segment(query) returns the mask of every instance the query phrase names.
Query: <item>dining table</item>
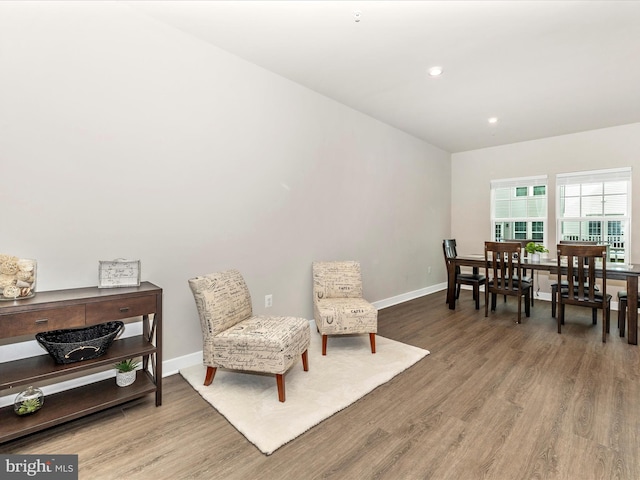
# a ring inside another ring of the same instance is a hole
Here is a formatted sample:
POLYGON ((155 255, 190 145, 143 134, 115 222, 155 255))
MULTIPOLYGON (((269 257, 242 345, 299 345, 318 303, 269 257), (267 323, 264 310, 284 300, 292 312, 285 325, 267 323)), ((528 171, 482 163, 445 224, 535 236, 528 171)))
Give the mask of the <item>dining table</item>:
MULTIPOLYGON (((640 274, 640 265, 635 265, 607 262, 604 268, 607 280, 626 280, 627 301, 628 329, 627 335, 629 344, 638 345, 638 309, 633 307, 638 305, 638 278, 640 274)), ((472 267, 475 273, 485 268, 485 259, 484 254, 460 254, 448 261, 447 303, 450 309, 455 310, 456 276, 456 267, 472 267)), ((538 261, 534 261, 530 258, 524 256, 520 261, 523 267, 536 271, 546 271, 558 275, 558 264, 556 258, 542 258, 538 261)), ((598 276, 602 277, 602 268, 597 268, 601 273, 595 272, 598 276)))

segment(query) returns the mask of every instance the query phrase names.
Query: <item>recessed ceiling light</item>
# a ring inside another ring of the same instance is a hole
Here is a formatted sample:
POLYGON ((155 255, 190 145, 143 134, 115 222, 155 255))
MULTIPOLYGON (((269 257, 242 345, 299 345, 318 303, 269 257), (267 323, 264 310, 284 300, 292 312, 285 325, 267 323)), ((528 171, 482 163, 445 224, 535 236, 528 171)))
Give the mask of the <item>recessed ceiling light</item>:
POLYGON ((434 66, 429 69, 429 75, 433 77, 435 77, 440 76, 443 72, 443 68, 439 66, 434 66))
POLYGON ((498 118, 496 117, 491 117, 487 119, 490 124, 496 124, 498 122, 498 118))

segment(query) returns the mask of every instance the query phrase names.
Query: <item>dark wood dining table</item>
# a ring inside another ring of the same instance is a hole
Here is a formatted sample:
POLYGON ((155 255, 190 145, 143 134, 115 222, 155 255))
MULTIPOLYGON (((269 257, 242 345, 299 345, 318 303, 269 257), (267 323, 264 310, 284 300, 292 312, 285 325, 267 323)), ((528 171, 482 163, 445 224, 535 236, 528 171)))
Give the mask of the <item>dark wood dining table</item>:
MULTIPOLYGON (((607 280, 626 280, 628 327, 628 343, 638 345, 638 311, 636 307, 638 303, 638 278, 640 274, 640 265, 629 265, 617 263, 607 263, 605 270, 607 280)), ((455 277, 456 267, 471 267, 476 271, 485 267, 485 261, 484 254, 464 254, 450 260, 448 264, 448 277, 447 300, 450 309, 455 309, 456 278, 455 277)), ((522 258, 522 263, 529 269, 549 272, 553 274, 558 274, 558 267, 556 258, 544 258, 535 263, 528 258, 522 258)))

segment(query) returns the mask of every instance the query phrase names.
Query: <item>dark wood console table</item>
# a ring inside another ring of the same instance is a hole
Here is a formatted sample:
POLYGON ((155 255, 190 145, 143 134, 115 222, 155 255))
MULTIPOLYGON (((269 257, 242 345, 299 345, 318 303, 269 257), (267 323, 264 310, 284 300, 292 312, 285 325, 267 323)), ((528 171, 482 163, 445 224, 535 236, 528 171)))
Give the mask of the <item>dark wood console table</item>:
MULTIPOLYGON (((607 280, 625 280, 628 294, 628 302, 629 308, 627 309, 628 321, 628 343, 638 345, 638 310, 632 306, 637 305, 638 297, 638 278, 640 275, 640 265, 625 265, 612 263, 605 266, 607 280)), ((448 264, 448 279, 447 302, 450 309, 455 309, 455 290, 456 286, 455 275, 456 266, 466 266, 480 269, 484 269, 485 265, 484 254, 464 254, 451 259, 448 264)), ((529 269, 547 271, 557 275, 558 268, 556 259, 541 260, 540 262, 533 262, 528 258, 523 258, 521 263, 529 269)))
POLYGON ((29 385, 38 386, 38 382, 48 381, 70 375, 77 375, 101 367, 106 370, 122 359, 142 357, 142 366, 133 385, 124 388, 117 386, 114 377, 46 396, 42 409, 31 415, 19 416, 14 413, 12 405, 0 409, 0 443, 7 441, 154 393, 156 406, 160 406, 162 401, 162 289, 148 282, 144 282, 138 287, 100 289, 95 287, 39 292, 34 297, 11 302, 0 302, 0 339, 11 339, 10 343, 29 340, 24 336, 32 336, 39 332, 65 328, 81 327, 116 320, 142 317, 142 335, 115 340, 105 355, 97 358, 69 364, 57 364, 48 354, 0 363, 0 390, 3 395, 17 394, 29 385))

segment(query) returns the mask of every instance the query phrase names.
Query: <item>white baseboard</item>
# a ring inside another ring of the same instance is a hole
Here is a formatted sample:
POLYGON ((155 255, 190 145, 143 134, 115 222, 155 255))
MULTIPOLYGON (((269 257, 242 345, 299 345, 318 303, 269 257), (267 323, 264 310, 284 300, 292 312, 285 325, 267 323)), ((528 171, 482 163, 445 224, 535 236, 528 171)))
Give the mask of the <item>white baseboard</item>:
POLYGON ((405 302, 417 298, 444 290, 448 287, 445 281, 444 283, 438 284, 428 287, 422 289, 416 290, 382 300, 371 302, 378 310, 405 302))

